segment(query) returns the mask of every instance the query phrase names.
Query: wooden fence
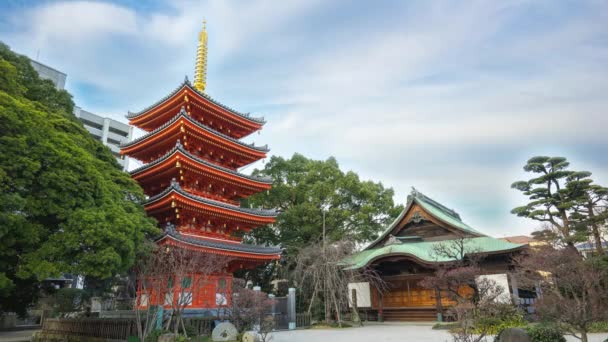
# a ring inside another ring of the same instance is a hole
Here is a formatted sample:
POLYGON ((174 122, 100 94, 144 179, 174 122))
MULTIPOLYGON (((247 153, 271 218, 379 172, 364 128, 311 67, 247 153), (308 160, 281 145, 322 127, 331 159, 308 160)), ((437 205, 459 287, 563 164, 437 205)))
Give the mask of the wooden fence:
POLYGON ((206 336, 210 336, 212 332, 214 325, 214 321, 218 319, 214 317, 206 317, 204 318, 184 318, 184 324, 194 330, 198 336, 202 335, 206 336))
POLYGON ((116 340, 125 340, 130 336, 137 336, 137 326, 135 320, 127 319, 114 319, 92 318, 64 319, 49 319, 44 320, 42 329, 43 333, 47 333, 65 335, 85 337, 100 338, 116 340))
MULTIPOLYGON (((96 338, 100 338, 116 340, 127 340, 129 336, 137 336, 137 321, 134 319, 96 318, 80 318, 76 319, 45 319, 41 332, 45 333, 96 338)), ((184 318, 185 325, 190 327, 198 335, 210 335, 213 328, 213 323, 216 318, 211 317, 205 318, 184 318)))
MULTIPOLYGON (((70 319, 66 318, 56 319, 49 318, 44 321, 42 328, 42 333, 73 336, 108 339, 115 340, 127 340, 129 336, 137 336, 137 322, 135 319, 123 318, 82 318, 70 319)), ((211 335, 216 317, 206 317, 204 318, 184 318, 184 324, 191 329, 198 335, 211 335)), ((298 313, 296 316, 296 325, 298 328, 311 326, 311 316, 305 313, 298 313)), ((282 319, 287 317, 275 317, 275 319, 282 319)))
POLYGON ((297 313, 296 316, 296 326, 297 328, 308 327, 311 325, 311 315, 307 313, 297 313))

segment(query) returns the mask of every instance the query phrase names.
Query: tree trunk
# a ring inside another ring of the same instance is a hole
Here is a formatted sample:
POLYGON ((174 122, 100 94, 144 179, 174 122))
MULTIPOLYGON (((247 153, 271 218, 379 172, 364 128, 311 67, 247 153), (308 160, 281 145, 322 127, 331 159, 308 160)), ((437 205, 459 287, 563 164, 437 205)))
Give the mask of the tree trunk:
POLYGON ((316 297, 318 290, 318 281, 315 281, 314 289, 309 306, 307 312, 310 315, 312 307, 316 298, 316 297))
POLYGON ((593 211, 593 206, 592 202, 589 202, 587 206, 588 208, 590 224, 592 230, 592 234, 594 238, 595 245, 596 251, 600 256, 604 254, 604 250, 603 249, 601 235, 597 223, 595 220, 595 215, 593 211))
POLYGON ((443 321, 443 308, 441 300, 441 290, 437 288, 435 290, 436 302, 436 306, 437 314, 439 314, 439 317, 437 318, 441 317, 441 321, 443 321))

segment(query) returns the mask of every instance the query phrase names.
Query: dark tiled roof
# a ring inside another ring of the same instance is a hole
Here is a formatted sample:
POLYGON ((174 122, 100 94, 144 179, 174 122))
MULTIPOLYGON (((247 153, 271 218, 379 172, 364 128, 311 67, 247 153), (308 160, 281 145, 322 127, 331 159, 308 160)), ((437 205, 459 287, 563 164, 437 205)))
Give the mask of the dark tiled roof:
POLYGON ((177 93, 184 87, 188 87, 192 91, 203 97, 212 103, 232 113, 245 119, 259 124, 265 124, 264 118, 260 118, 252 117, 247 113, 241 113, 215 100, 208 95, 204 93, 199 91, 191 85, 187 77, 185 77, 184 82, 168 95, 163 98, 152 105, 139 112, 129 112, 126 117, 130 119, 137 117, 145 113, 151 109, 167 100, 173 96, 177 93))
POLYGON ((136 174, 142 171, 146 170, 159 163, 167 159, 176 152, 179 151, 188 157, 200 163, 220 171, 228 173, 243 178, 249 179, 255 181, 271 184, 272 183, 272 179, 268 177, 257 177, 240 173, 233 170, 207 161, 192 154, 183 148, 183 146, 178 139, 175 147, 169 151, 163 156, 151 162, 133 170, 129 172, 132 175, 136 174))
POLYGON ((204 125, 190 117, 187 113, 183 107, 178 114, 170 120, 161 126, 145 135, 139 138, 133 140, 129 142, 121 143, 120 147, 122 148, 132 146, 139 142, 148 138, 158 133, 171 125, 181 118, 183 118, 194 124, 198 127, 212 134, 240 145, 249 148, 259 151, 264 152, 270 151, 266 145, 262 146, 256 146, 253 144, 247 144, 237 139, 235 139, 222 133, 216 131, 204 125))
POLYGON ((194 195, 182 190, 178 182, 174 178, 171 182, 170 186, 158 194, 151 197, 146 201, 146 205, 147 204, 154 202, 163 197, 171 191, 175 191, 180 194, 195 201, 203 203, 220 208, 263 217, 275 217, 279 214, 274 210, 260 209, 246 208, 225 203, 194 195))
POLYGON ((269 246, 251 245, 239 243, 227 243, 216 241, 198 239, 180 234, 170 223, 165 230, 164 234, 155 240, 158 241, 168 236, 178 241, 208 248, 233 251, 250 253, 268 255, 274 255, 281 254, 282 250, 281 246, 269 246))

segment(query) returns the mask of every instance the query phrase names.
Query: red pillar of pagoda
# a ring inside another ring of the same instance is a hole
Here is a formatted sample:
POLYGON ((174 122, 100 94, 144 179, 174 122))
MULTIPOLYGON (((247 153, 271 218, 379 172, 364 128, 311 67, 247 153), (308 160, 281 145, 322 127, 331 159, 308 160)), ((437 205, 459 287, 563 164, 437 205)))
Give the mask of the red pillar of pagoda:
MULTIPOLYGON (((266 157, 267 147, 243 143, 240 139, 262 128, 264 121, 236 111, 214 100, 204 93, 194 88, 187 79, 178 88, 159 102, 140 112, 126 115, 131 124, 147 132, 144 136, 121 146, 121 153, 144 163, 142 167, 129 172, 149 197, 144 206, 148 215, 156 218, 162 227, 169 227, 155 242, 160 246, 173 246, 192 250, 199 253, 225 255, 231 258, 224 274, 217 275, 218 287, 230 286, 233 272, 237 269, 248 268, 280 258, 281 248, 241 244, 241 235, 259 226, 274 223, 277 213, 273 210, 245 208, 239 205, 240 200, 256 193, 271 189, 271 179, 255 177, 239 173, 237 169, 266 157)), ((190 309, 209 309, 209 299, 194 297, 190 309)), ((216 291, 205 291, 215 298, 216 291)))

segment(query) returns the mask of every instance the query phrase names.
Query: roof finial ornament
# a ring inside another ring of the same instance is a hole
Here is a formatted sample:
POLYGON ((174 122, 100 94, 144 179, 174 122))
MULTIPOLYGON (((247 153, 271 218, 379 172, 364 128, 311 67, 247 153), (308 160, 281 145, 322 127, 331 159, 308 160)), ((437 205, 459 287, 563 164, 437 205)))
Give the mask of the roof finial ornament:
POLYGON ((207 58, 207 41, 206 20, 203 20, 203 27, 199 35, 199 41, 197 51, 196 61, 195 65, 194 84, 194 88, 201 92, 204 92, 206 87, 206 80, 207 58))

